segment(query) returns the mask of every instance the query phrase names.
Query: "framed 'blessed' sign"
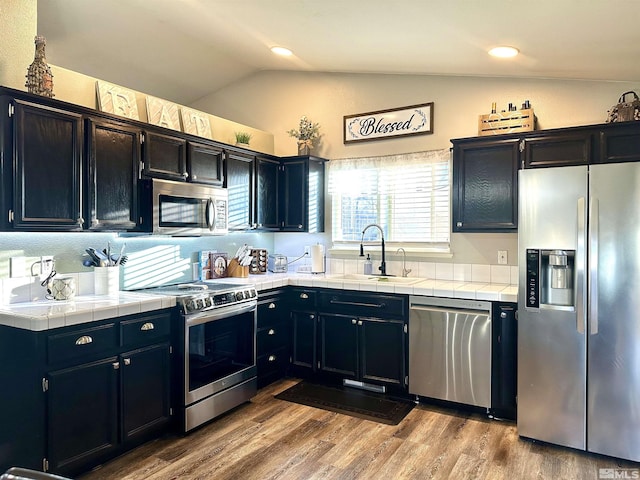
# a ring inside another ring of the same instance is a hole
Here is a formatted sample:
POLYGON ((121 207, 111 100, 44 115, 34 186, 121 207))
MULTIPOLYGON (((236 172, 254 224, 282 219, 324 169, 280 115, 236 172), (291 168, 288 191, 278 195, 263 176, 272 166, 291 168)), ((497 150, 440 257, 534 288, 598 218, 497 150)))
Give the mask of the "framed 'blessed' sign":
POLYGON ((344 116, 344 144, 348 143, 375 140, 412 135, 433 134, 434 102, 423 104, 344 116))

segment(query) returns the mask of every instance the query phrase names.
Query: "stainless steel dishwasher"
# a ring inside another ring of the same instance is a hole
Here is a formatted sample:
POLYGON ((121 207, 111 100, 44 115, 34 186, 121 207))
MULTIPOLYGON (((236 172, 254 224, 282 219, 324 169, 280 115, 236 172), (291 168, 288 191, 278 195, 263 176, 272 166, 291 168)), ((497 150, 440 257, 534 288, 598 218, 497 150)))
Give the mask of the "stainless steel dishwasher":
POLYGON ((410 296, 409 341, 409 393, 416 395, 488 408, 491 408, 491 303, 486 301, 410 296))

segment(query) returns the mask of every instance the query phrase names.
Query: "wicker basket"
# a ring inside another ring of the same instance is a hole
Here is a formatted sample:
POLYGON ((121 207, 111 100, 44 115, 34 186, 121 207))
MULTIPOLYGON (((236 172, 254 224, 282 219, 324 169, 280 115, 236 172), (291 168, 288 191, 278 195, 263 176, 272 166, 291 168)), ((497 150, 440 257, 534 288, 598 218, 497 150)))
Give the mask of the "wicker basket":
POLYGON ((478 136, 486 136, 533 131, 535 128, 535 117, 533 109, 523 109, 521 110, 488 114, 479 116, 478 125, 478 136))
POLYGON ((622 94, 618 101, 618 104, 612 107, 608 112, 607 123, 612 123, 628 121, 640 120, 640 99, 634 91, 629 91, 622 94), (631 96, 631 101, 628 100, 628 95, 631 96))

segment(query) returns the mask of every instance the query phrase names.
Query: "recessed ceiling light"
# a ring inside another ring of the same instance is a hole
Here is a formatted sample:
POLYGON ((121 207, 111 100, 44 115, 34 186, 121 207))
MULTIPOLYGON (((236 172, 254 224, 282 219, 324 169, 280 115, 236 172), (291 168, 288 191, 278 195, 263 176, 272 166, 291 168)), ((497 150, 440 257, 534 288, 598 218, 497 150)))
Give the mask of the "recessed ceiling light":
POLYGON ((292 51, 284 47, 274 46, 275 47, 271 47, 271 51, 276 54, 282 56, 290 56, 292 55, 292 51))
POLYGON ((509 58, 518 55, 519 51, 518 49, 510 46, 498 46, 488 51, 489 55, 496 57, 505 58, 509 58))

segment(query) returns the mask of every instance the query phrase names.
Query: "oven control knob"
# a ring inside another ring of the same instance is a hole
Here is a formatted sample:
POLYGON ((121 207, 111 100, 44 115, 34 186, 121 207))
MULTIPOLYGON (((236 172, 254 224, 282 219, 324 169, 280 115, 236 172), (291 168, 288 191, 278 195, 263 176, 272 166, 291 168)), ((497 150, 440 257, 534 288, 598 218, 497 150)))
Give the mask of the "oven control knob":
POLYGON ((244 299, 244 295, 242 291, 240 291, 236 293, 236 298, 239 302, 240 301, 244 299))
POLYGON ((204 307, 211 307, 213 304, 212 298, 210 297, 206 297, 204 300, 204 307))
POLYGON ((186 304, 185 306, 187 311, 189 312, 195 310, 197 307, 195 301, 196 300, 189 300, 186 304))

